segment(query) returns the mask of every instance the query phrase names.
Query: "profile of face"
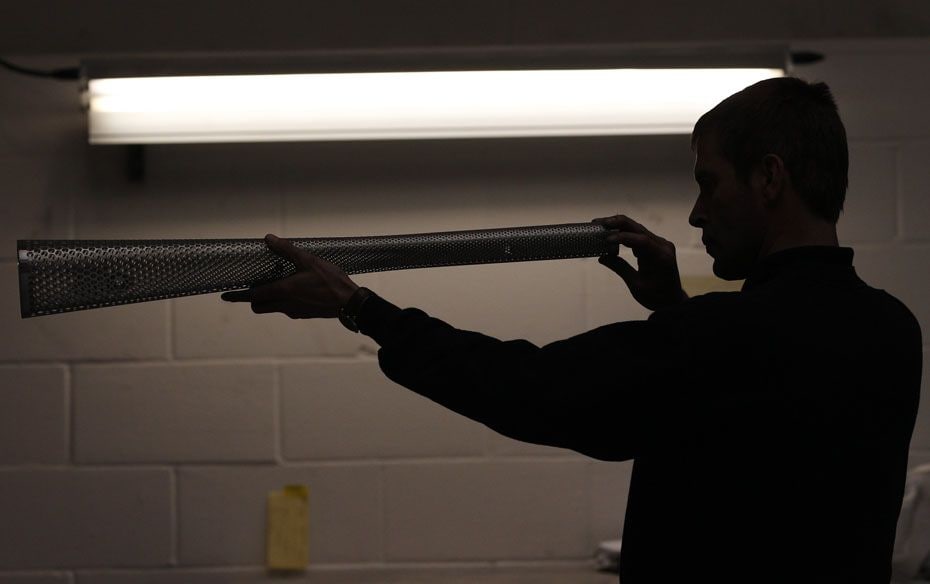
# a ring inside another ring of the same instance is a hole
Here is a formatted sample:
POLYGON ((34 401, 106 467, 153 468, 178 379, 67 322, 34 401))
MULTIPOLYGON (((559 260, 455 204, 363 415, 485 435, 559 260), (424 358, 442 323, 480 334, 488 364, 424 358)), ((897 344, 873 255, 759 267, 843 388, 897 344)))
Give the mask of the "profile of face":
POLYGON ((752 174, 748 185, 738 178, 734 166, 719 152, 716 137, 710 134, 699 137, 695 145, 695 160, 694 175, 699 187, 699 194, 689 217, 689 224, 702 230, 702 240, 708 253, 713 259, 713 271, 716 276, 726 280, 744 279, 758 259, 765 236, 768 222, 760 185, 752 174))

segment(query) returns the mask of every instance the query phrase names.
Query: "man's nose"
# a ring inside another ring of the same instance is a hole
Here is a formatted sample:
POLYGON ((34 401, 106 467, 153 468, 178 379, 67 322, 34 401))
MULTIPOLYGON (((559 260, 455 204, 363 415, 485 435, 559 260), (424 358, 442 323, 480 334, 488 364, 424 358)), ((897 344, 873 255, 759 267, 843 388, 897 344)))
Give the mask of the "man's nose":
POLYGON ((695 202, 688 219, 689 224, 697 228, 702 228, 706 223, 706 217, 700 197, 698 197, 695 202))

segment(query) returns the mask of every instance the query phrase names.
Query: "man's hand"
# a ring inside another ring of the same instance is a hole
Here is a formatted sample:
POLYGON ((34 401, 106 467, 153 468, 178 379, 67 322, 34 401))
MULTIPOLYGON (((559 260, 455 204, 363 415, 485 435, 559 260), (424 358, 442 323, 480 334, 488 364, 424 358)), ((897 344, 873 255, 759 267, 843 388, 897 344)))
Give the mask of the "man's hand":
POLYGON ((620 256, 601 256, 598 261, 618 274, 628 286, 634 298, 647 309, 655 310, 687 300, 687 294, 683 291, 678 270, 674 244, 652 233, 634 220, 622 215, 591 220, 614 231, 607 236, 610 243, 619 243, 632 249, 637 261, 638 271, 620 256))
POLYGON ((226 292, 220 297, 224 300, 234 302, 250 302, 254 313, 282 312, 291 318, 332 318, 338 316, 338 309, 345 305, 358 286, 336 265, 307 251, 298 249, 289 241, 270 234, 265 237, 265 242, 274 253, 291 261, 297 268, 296 273, 282 279, 245 290, 226 292))

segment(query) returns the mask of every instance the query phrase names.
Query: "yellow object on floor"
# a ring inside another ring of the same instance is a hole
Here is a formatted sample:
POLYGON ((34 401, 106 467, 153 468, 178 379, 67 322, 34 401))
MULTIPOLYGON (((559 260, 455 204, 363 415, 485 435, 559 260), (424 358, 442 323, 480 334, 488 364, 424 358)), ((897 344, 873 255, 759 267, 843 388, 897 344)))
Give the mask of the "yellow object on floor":
POLYGON ((282 491, 270 491, 267 498, 267 534, 266 564, 269 569, 280 570, 304 570, 309 562, 309 490, 306 485, 286 485, 282 491))

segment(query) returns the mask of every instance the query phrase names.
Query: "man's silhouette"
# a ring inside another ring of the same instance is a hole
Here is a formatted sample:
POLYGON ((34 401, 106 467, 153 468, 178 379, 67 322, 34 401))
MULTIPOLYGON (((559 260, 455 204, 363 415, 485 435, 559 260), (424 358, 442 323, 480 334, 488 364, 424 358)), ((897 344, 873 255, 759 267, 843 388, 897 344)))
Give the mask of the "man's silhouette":
POLYGON ((540 347, 524 339, 505 341, 454 327, 415 308, 402 309, 352 282, 338 267, 270 235, 267 245, 299 266, 295 276, 247 291, 225 294, 227 300, 250 301, 255 312, 282 312, 294 318, 335 317, 341 307, 353 312, 361 331, 379 342, 379 366, 390 379, 507 436, 528 442, 568 448, 601 460, 634 460, 620 560, 621 582, 889 582, 896 521, 902 498, 909 444, 917 411, 922 360, 920 328, 912 314, 895 298, 862 282, 852 266, 853 249, 838 246, 835 226, 846 194, 848 157, 845 131, 828 87, 792 78, 764 80, 726 99, 697 121, 692 137, 699 194, 688 221, 701 232, 716 275, 725 279, 746 279, 740 291, 687 297, 681 288, 673 245, 625 216, 594 219, 612 231, 610 238, 633 249, 638 268, 613 255, 599 260, 622 277, 639 303, 654 311, 647 320, 614 323, 540 347))

